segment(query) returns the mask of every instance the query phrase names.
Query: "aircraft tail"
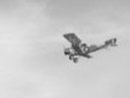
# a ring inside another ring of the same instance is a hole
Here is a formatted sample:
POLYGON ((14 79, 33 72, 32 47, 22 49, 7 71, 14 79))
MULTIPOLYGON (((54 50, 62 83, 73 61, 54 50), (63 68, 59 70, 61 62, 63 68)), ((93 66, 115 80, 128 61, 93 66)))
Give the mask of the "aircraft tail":
POLYGON ((114 46, 113 47, 118 45, 116 44, 117 40, 116 38, 112 38, 112 39, 106 41, 105 44, 110 46, 114 46))

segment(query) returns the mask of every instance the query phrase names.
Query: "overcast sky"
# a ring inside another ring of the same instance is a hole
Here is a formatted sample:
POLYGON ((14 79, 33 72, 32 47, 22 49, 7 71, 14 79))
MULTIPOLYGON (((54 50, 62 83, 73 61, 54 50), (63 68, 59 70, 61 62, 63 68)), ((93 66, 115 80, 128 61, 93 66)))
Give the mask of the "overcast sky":
POLYGON ((130 98, 130 60, 130 33, 129 35, 130 30, 129 25, 130 27, 130 2, 127 0, 0 0, 0 67, 0 98, 88 98, 130 98), (85 42, 89 44, 92 43, 103 43, 103 41, 112 37, 117 37, 119 46, 115 48, 111 48, 104 50, 91 54, 94 58, 89 60, 85 58, 80 58, 78 63, 75 64, 67 59, 69 58, 63 55, 64 44, 67 48, 70 44, 61 36, 67 32, 74 32, 85 42))

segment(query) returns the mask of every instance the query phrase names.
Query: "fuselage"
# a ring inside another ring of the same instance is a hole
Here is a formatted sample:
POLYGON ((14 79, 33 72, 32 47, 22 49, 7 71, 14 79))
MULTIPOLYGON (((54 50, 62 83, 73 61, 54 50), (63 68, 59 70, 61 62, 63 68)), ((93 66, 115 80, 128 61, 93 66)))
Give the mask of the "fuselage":
POLYGON ((72 49, 74 49, 75 53, 74 51, 74 55, 77 55, 87 57, 89 52, 88 53, 88 48, 87 50, 83 50, 80 46, 73 46, 72 44, 72 49))
POLYGON ((93 52, 97 52, 96 51, 106 47, 109 45, 103 44, 105 45, 98 46, 94 45, 96 46, 92 46, 88 47, 84 52, 79 46, 72 46, 72 48, 73 48, 75 52, 74 55, 78 55, 86 57, 88 57, 89 54, 93 52))
POLYGON ((83 54, 83 53, 80 47, 78 46, 74 46, 72 45, 73 50, 74 48, 75 54, 81 55, 79 54, 83 54))
POLYGON ((103 44, 98 46, 96 45, 90 45, 89 47, 87 46, 82 46, 82 44, 78 45, 73 45, 72 43, 71 48, 68 48, 66 52, 66 54, 74 56, 77 55, 78 56, 89 57, 87 58, 91 57, 88 55, 93 52, 97 52, 95 51, 105 48, 109 46, 118 46, 114 43, 116 43, 116 39, 112 39, 107 41, 103 44))

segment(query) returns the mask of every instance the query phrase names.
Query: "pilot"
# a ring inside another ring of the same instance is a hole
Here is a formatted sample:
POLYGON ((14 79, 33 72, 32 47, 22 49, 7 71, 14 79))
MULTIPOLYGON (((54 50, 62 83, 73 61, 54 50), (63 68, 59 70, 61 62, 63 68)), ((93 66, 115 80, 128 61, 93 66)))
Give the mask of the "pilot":
POLYGON ((84 54, 88 49, 88 48, 87 44, 84 43, 80 45, 81 49, 83 52, 84 54), (87 50, 86 51, 86 49, 87 49, 87 50))

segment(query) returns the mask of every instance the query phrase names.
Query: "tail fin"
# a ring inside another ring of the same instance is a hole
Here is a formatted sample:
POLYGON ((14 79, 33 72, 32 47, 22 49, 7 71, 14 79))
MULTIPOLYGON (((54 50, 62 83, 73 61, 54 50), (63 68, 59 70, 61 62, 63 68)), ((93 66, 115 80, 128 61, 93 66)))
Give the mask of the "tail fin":
POLYGON ((114 38, 110 40, 111 46, 117 46, 116 42, 118 41, 116 40, 118 39, 114 38))
POLYGON ((113 46, 117 46, 116 41, 117 43, 117 39, 116 38, 112 38, 112 39, 106 41, 105 44, 108 45, 113 46))

